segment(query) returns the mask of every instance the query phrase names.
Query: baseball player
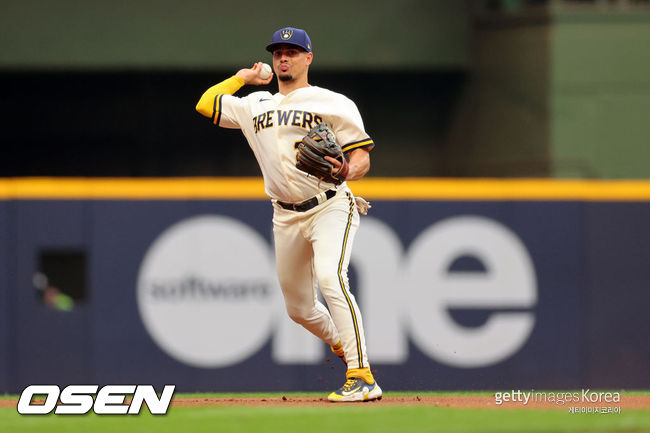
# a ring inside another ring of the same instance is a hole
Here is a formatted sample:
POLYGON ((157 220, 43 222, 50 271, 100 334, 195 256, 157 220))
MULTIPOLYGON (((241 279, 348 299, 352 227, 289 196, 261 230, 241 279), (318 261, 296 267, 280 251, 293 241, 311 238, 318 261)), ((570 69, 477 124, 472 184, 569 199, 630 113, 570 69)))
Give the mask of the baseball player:
POLYGON ((278 277, 289 316, 293 320, 330 345, 332 351, 347 363, 346 383, 327 397, 333 402, 380 400, 382 393, 370 370, 366 348, 361 313, 349 286, 347 273, 353 241, 360 219, 354 196, 344 180, 358 180, 368 172, 370 165, 369 152, 375 145, 366 132, 356 105, 343 95, 308 84, 308 71, 314 57, 310 39, 304 30, 288 27, 276 31, 266 49, 273 55, 273 71, 277 77, 279 92, 258 91, 243 97, 233 96, 243 85, 267 85, 274 77, 263 78, 260 74, 263 64, 258 62, 249 69, 241 69, 233 76, 208 89, 197 104, 196 110, 220 127, 241 129, 255 155, 262 171, 266 193, 271 199, 274 208, 273 225, 278 277), (296 168, 297 145, 312 128, 324 123, 329 126, 346 157, 339 159, 328 157, 332 173, 340 182, 322 180, 296 168), (317 287, 321 291, 329 310, 317 298, 317 287))

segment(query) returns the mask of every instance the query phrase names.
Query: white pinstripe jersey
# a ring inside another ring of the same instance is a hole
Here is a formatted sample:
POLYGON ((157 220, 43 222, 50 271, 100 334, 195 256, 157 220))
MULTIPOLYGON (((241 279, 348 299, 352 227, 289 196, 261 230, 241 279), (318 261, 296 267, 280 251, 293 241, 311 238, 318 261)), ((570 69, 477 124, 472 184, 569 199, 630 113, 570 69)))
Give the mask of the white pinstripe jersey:
POLYGON ((296 145, 312 127, 325 121, 331 129, 345 152, 364 147, 369 150, 375 145, 365 131, 359 111, 353 101, 338 93, 314 86, 298 88, 286 95, 278 93, 274 95, 267 91, 260 91, 241 98, 231 95, 219 95, 215 98, 213 123, 223 127, 241 129, 255 155, 263 175, 266 194, 273 199, 294 203, 302 202, 333 186, 295 168, 296 145))

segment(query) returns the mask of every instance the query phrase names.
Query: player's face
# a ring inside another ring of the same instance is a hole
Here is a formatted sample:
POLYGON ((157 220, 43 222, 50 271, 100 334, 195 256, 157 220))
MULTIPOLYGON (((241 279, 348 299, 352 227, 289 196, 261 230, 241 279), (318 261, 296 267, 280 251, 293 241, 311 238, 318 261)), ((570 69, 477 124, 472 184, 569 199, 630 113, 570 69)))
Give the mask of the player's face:
POLYGON ((313 54, 290 45, 282 45, 273 52, 273 67, 276 75, 280 81, 288 81, 300 79, 307 73, 308 68, 313 58, 313 54))

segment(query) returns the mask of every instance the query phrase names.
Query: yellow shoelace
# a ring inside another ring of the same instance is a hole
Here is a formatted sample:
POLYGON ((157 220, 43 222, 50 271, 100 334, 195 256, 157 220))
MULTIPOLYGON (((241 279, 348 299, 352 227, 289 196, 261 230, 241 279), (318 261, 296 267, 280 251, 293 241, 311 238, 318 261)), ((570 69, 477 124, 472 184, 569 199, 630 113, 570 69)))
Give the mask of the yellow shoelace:
POLYGON ((355 386, 357 379, 358 378, 348 378, 343 386, 343 390, 348 391, 349 391, 355 386))

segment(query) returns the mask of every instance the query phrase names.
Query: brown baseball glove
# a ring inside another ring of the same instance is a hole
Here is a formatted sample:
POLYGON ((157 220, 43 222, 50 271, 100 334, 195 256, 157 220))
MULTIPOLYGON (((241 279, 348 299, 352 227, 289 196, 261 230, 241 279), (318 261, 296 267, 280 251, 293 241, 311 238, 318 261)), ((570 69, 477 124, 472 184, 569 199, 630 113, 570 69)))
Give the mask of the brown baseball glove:
POLYGON ((299 169, 324 181, 338 185, 344 182, 349 170, 348 162, 342 151, 341 147, 337 142, 334 135, 326 123, 321 123, 310 130, 298 145, 298 150, 296 166, 299 169), (336 170, 331 162, 325 159, 326 155, 341 162, 341 167, 336 170))

